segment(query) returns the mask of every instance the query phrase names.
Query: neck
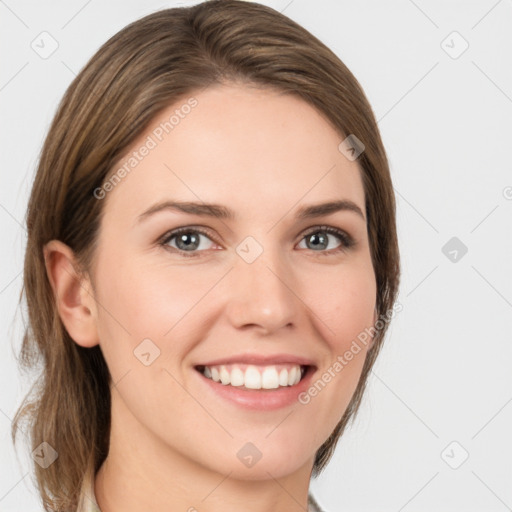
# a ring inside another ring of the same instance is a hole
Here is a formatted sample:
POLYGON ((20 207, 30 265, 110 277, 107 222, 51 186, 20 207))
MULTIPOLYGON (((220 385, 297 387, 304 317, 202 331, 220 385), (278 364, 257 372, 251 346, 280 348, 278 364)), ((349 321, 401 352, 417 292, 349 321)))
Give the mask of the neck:
POLYGON ((109 454, 95 477, 94 490, 101 512, 138 512, 142 510, 160 511, 179 510, 190 512, 238 512, 242 510, 249 512, 303 512, 308 510, 308 491, 314 457, 290 474, 278 475, 278 471, 261 465, 258 473, 239 474, 240 466, 226 467, 224 471, 216 471, 215 466, 199 462, 202 458, 178 452, 135 421, 132 415, 114 414, 117 406, 113 404, 109 454), (121 423, 114 418, 123 418, 121 423))

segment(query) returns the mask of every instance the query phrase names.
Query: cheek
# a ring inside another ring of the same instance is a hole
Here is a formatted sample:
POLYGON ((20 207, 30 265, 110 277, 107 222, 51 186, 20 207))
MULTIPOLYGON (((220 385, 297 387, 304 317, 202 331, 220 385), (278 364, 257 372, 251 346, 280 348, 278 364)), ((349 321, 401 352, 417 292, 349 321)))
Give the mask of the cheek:
POLYGON ((373 325, 376 300, 376 283, 371 265, 361 265, 349 267, 338 267, 335 271, 318 276, 309 281, 314 284, 307 284, 304 293, 308 299, 307 303, 314 313, 316 317, 324 339, 329 345, 332 351, 343 353, 360 334, 373 325))
POLYGON ((158 364, 176 364, 176 360, 189 349, 187 343, 191 341, 197 312, 204 307, 205 300, 201 300, 219 277, 215 272, 211 272, 206 276, 201 272, 184 269, 164 267, 158 262, 149 262, 134 258, 117 258, 113 252, 111 257, 99 261, 97 273, 98 321, 98 334, 107 359, 120 370, 134 363, 134 352, 144 340, 150 339, 160 351, 158 364))
POLYGON ((121 264, 103 267, 104 285, 99 287, 99 302, 104 306, 99 308, 98 323, 98 332, 103 354, 122 402, 135 415, 155 425, 169 425, 168 411, 190 408, 190 397, 177 382, 183 382, 183 376, 180 372, 179 364, 190 348, 191 338, 187 336, 187 314, 200 297, 199 293, 205 293, 185 285, 183 277, 179 282, 179 271, 175 274, 177 279, 166 279, 164 272, 151 265, 145 265, 132 261, 124 260, 121 264), (165 402, 169 407, 161 408, 165 402), (172 396, 172 404, 167 402, 172 396))
POLYGON ((361 333, 373 326, 376 294, 376 283, 371 265, 363 265, 359 267, 339 267, 334 271, 314 279, 314 285, 309 285, 305 292, 309 299, 307 304, 311 309, 313 318, 324 342, 326 353, 321 370, 305 394, 299 397, 299 401, 311 410, 310 415, 315 418, 315 423, 323 426, 316 434, 318 442, 323 442, 337 425, 351 400, 358 384, 369 346, 367 342, 361 342, 361 333))
POLYGON ((96 278, 96 294, 98 306, 98 317, 97 322, 98 334, 102 348, 108 363, 121 371, 126 367, 132 365, 134 361, 134 349, 145 339, 158 339, 165 327, 162 321, 157 324, 156 319, 165 319, 166 311, 172 310, 172 306, 169 302, 169 293, 164 298, 162 290, 166 288, 154 282, 150 277, 147 269, 144 265, 138 266, 128 258, 123 258, 107 247, 98 259, 96 278))

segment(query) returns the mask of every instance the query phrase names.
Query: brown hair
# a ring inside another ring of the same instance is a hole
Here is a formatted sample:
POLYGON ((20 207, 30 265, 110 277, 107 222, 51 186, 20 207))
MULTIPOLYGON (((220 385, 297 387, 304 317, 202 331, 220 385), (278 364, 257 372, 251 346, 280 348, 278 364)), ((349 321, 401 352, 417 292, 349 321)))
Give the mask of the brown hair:
MULTIPOLYGON (((52 239, 61 240, 74 251, 81 269, 89 273, 95 250, 103 203, 92 193, 105 182, 117 161, 160 111, 187 95, 211 85, 232 82, 275 89, 298 96, 321 112, 343 138, 352 133, 364 143, 365 149, 358 159, 364 185, 370 247, 377 285, 376 305, 379 316, 387 314, 394 304, 399 284, 399 257, 395 221, 395 200, 386 155, 372 110, 359 83, 336 55, 308 31, 274 9, 255 3, 236 0, 212 0, 190 7, 161 10, 128 25, 103 45, 69 86, 60 104, 43 146, 27 210, 28 238, 25 257, 23 291, 26 296, 29 318, 20 353, 20 366, 30 369, 40 362, 42 371, 31 392, 24 399, 13 420, 12 439, 15 444, 18 426, 25 417, 29 420, 30 441, 33 450, 45 441, 57 451, 58 459, 46 469, 34 464, 37 483, 45 510, 75 510, 82 481, 87 471, 98 470, 108 453, 110 428, 110 374, 99 346, 84 349, 72 340, 60 320, 45 267, 43 246, 52 239)), ((358 411, 369 374, 381 348, 388 322, 375 333, 374 343, 367 355, 359 382, 347 409, 329 438, 317 451, 312 475, 317 476, 330 460, 338 440, 349 421, 358 411)))

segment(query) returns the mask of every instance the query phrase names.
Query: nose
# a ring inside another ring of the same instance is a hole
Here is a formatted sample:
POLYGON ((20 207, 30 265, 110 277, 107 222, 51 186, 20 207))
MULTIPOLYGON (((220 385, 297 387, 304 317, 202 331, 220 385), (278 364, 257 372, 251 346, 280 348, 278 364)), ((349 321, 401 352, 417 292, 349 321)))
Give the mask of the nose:
POLYGON ((228 318, 232 325, 237 328, 257 328, 265 334, 269 334, 285 327, 294 327, 298 324, 299 315, 304 314, 305 306, 300 297, 300 286, 292 270, 283 260, 283 255, 276 250, 265 249, 252 263, 248 263, 244 258, 236 256, 234 267, 230 273, 227 295, 226 309, 228 318))

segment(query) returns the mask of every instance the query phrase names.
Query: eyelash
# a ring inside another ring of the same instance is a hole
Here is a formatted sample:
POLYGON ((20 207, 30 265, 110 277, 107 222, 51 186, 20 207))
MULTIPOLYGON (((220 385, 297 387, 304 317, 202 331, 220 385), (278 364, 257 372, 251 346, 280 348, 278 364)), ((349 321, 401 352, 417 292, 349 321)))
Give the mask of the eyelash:
MULTIPOLYGON (((303 235, 301 241, 308 236, 320 232, 328 233, 337 236, 341 242, 340 246, 334 249, 327 251, 318 251, 318 256, 326 256, 333 255, 351 248, 356 244, 355 240, 345 232, 331 226, 327 226, 317 226, 311 229, 303 235)), ((175 237, 183 233, 198 233, 203 235, 215 242, 210 233, 200 228, 192 227, 182 227, 166 233, 158 242, 159 245, 174 253, 178 253, 186 257, 201 257, 201 253, 206 251, 192 251, 188 253, 180 249, 168 246, 167 244, 175 237)))

